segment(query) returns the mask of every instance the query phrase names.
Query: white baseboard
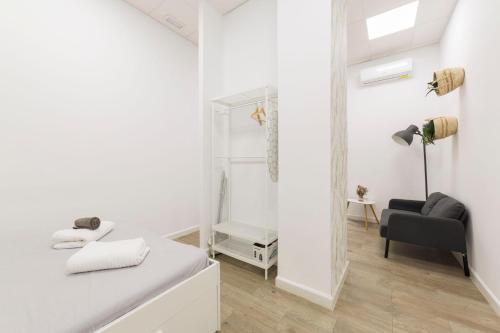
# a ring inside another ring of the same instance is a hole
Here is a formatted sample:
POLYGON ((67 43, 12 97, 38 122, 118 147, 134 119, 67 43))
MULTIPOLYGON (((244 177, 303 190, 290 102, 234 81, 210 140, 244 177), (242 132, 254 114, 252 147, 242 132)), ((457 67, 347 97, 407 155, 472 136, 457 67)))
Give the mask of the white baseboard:
POLYGON ((345 280, 346 279, 350 263, 351 262, 347 261, 341 276, 341 278, 339 282, 335 288, 333 293, 332 302, 332 307, 331 305, 332 310, 334 310, 343 287, 345 280))
MULTIPOLYGON (((356 221, 364 222, 365 221, 365 217, 360 215, 348 214, 347 215, 347 219, 351 220, 356 221)), ((373 223, 377 223, 374 217, 373 216, 369 216, 368 218, 368 222, 373 223)))
POLYGON ((479 290, 481 293, 486 299, 497 315, 500 316, 500 301, 492 292, 484 282, 473 268, 469 267, 471 273, 471 277, 473 282, 479 290))
POLYGON ((171 233, 167 234, 162 236, 163 238, 174 239, 187 235, 199 230, 199 225, 197 225, 181 230, 171 233))
POLYGON ((290 280, 277 276, 276 279, 276 285, 277 287, 295 295, 306 299, 313 303, 314 303, 331 310, 333 309, 333 300, 332 296, 321 292, 304 285, 290 281, 290 280))
MULTIPOLYGON (((469 265, 470 276, 471 280, 488 302, 496 314, 500 317, 500 300, 495 296, 491 290, 485 283, 476 271, 469 265)), ((462 267, 463 269, 463 263, 461 254, 456 252, 452 252, 452 253, 462 267)))

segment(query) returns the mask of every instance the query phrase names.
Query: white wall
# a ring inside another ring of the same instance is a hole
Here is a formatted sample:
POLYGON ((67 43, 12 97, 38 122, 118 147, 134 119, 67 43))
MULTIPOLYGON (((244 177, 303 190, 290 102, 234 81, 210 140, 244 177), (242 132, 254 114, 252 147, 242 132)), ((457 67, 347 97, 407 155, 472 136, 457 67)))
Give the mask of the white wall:
MULTIPOLYGON (((384 208, 391 197, 422 198, 424 193, 421 146, 417 140, 409 149, 393 143, 390 137, 392 133, 410 123, 420 125, 426 117, 434 115, 453 115, 459 117, 459 129, 457 135, 437 142, 435 146, 428 146, 429 190, 447 193, 462 201, 468 207, 471 217, 467 231, 470 262, 473 280, 492 304, 496 311, 500 314, 500 267, 497 259, 500 255, 498 239, 500 228, 495 207, 500 205, 497 189, 500 185, 498 174, 500 167, 500 156, 497 152, 499 140, 495 134, 500 122, 500 102, 497 97, 497 78, 500 72, 497 65, 500 54, 500 23, 496 13, 500 12, 500 3, 493 0, 478 1, 460 0, 456 7, 440 45, 417 49, 406 53, 351 67, 348 94, 349 147, 349 192, 354 197, 356 184, 365 184, 370 188, 369 196, 377 200, 379 209, 384 208), (359 68, 411 55, 415 62, 415 71, 412 79, 364 88, 357 85, 359 68), (433 94, 423 98, 423 91, 434 70, 454 66, 465 68, 466 78, 463 86, 445 96, 437 97, 433 94)), ((356 215, 363 214, 359 207, 351 207, 350 213, 356 215)))
POLYGON ((223 32, 222 17, 210 3, 206 0, 201 0, 199 7, 199 48, 198 52, 199 62, 199 74, 198 87, 199 95, 198 102, 200 141, 200 147, 202 147, 200 175, 200 209, 201 209, 199 221, 200 225, 200 248, 208 248, 208 243, 213 214, 216 212, 212 208, 211 196, 212 190, 212 171, 211 167, 212 155, 212 149, 211 145, 212 135, 212 130, 211 125, 212 121, 211 100, 222 93, 223 82, 222 78, 223 62, 222 52, 223 42, 223 32))
POLYGON ((44 1, 8 0, 0 2, 1 78, 0 83, 1 183, 0 187, 1 219, 6 222, 26 226, 37 224, 70 225, 75 217, 94 215, 119 222, 137 222, 161 234, 169 233, 198 224, 199 211, 197 201, 199 161, 198 157, 196 99, 196 47, 122 1, 77 0, 73 1, 53 0, 44 1))
POLYGON ((270 84, 276 86, 277 82, 277 43, 276 0, 251 0, 224 16, 223 27, 224 27, 223 66, 224 94, 230 94, 265 86, 270 84))
MULTIPOLYGON (((210 164, 211 149, 210 145, 211 139, 210 117, 211 107, 210 101, 214 98, 233 94, 269 85, 277 85, 276 26, 276 0, 251 0, 222 17, 208 1, 201 1, 199 54, 200 64, 200 97, 201 123, 204 133, 204 151, 202 195, 201 234, 200 241, 202 246, 207 246, 210 221, 207 217, 215 215, 217 201, 210 202, 210 192, 215 198, 218 194, 218 185, 213 188, 210 181, 212 172, 210 164)), ((264 185, 266 164, 233 164, 232 171, 231 211, 233 220, 256 225, 264 225, 264 185)), ((248 115, 255 110, 255 105, 239 110, 232 116, 233 126, 238 128, 232 132, 232 154, 237 155, 259 156, 264 155, 264 127, 258 127, 248 115)), ((214 165, 215 185, 219 182, 220 165, 214 165)))
POLYGON ((500 123, 500 101, 498 97, 498 78, 500 74, 498 63, 500 56, 500 21, 497 16, 500 11, 500 2, 495 0, 476 1, 472 0, 460 0, 458 4, 441 43, 442 53, 441 62, 443 67, 461 66, 465 68, 466 75, 464 86, 441 98, 445 104, 442 109, 453 112, 459 117, 459 129, 457 135, 453 137, 443 155, 442 175, 444 191, 463 201, 469 210, 471 218, 467 229, 469 255, 474 279, 479 282, 481 288, 489 294, 489 298, 500 315, 500 241, 499 243, 500 227, 497 208, 500 204, 500 198, 498 191, 500 180, 498 174, 500 163, 498 127, 500 123))
MULTIPOLYGON (((276 0, 250 0, 231 12, 223 16, 223 77, 224 95, 229 95, 270 85, 277 86, 277 25, 276 0)), ((277 219, 266 219, 267 209, 272 210, 277 206, 276 186, 268 184, 267 163, 236 163, 231 165, 231 218, 236 221, 277 229, 277 219), (269 193, 266 197, 266 186, 269 193)), ((235 111, 231 118, 233 130, 231 134, 231 153, 235 156, 265 156, 266 143, 265 126, 260 127, 248 116, 255 110, 256 106, 252 105, 235 111)))
POLYGON ((331 306, 332 298, 330 223, 330 167, 331 149, 330 145, 331 77, 331 29, 332 9, 330 0, 318 0, 313 7, 307 1, 297 0, 278 0, 278 78, 280 115, 279 126, 280 139, 279 222, 279 261, 277 285, 326 306, 331 306))
MULTIPOLYGON (((421 138, 415 137, 411 147, 400 146, 391 139, 393 133, 406 128, 412 123, 420 127, 429 116, 441 115, 440 102, 435 95, 425 96, 426 83, 432 79, 432 73, 439 68, 440 55, 439 44, 348 67, 348 192, 350 197, 357 197, 356 188, 359 183, 369 188, 368 198, 376 200, 378 215, 391 198, 404 198, 425 200, 423 157, 421 138), (364 68, 409 57, 414 60, 414 68, 411 78, 368 86, 361 86, 359 79, 359 71, 364 68)), ((439 152, 444 140, 428 147, 429 192, 444 190, 439 186, 440 156, 439 152)), ((357 205, 350 205, 348 213, 350 217, 364 217, 363 208, 357 205)), ((367 217, 372 217, 370 210, 367 217)))

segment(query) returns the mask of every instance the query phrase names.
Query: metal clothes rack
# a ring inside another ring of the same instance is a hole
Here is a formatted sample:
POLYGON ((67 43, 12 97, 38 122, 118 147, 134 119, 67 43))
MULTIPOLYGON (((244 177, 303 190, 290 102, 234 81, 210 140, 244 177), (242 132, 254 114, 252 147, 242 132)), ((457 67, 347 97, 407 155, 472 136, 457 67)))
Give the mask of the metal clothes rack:
MULTIPOLYGON (((222 253, 242 261, 264 269, 266 281, 268 276, 268 269, 277 263, 277 241, 278 237, 276 225, 277 221, 276 207, 270 207, 270 189, 274 186, 271 182, 267 165, 267 156, 232 155, 231 120, 233 111, 242 110, 250 106, 261 104, 266 111, 272 107, 277 108, 277 89, 270 86, 212 100, 212 149, 213 155, 211 168, 212 172, 212 205, 218 205, 218 184, 220 180, 215 173, 217 163, 222 163, 227 180, 226 196, 227 212, 227 218, 219 224, 214 216, 212 220, 211 245, 211 253, 214 258, 216 253, 222 253), (266 177, 263 196, 266 204, 264 215, 265 217, 264 226, 259 226, 247 221, 235 221, 232 216, 232 168, 235 163, 253 164, 258 163, 264 165, 266 177), (224 141, 226 154, 216 154, 216 147, 215 132, 217 116, 227 117, 225 121, 227 134, 224 141), (256 258, 256 250, 259 254, 256 258)), ((267 126, 264 134, 267 136, 267 126)), ((274 190, 273 194, 278 192, 274 190)))

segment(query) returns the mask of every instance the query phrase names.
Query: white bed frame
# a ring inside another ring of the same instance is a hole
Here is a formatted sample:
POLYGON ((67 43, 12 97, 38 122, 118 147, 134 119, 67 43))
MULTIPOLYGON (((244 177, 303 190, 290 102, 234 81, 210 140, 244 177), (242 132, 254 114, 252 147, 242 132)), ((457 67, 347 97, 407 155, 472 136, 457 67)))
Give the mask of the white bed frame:
POLYGON ((143 304, 107 325, 96 331, 97 333, 213 333, 220 330, 220 267, 218 262, 210 259, 210 265, 202 271, 143 304))

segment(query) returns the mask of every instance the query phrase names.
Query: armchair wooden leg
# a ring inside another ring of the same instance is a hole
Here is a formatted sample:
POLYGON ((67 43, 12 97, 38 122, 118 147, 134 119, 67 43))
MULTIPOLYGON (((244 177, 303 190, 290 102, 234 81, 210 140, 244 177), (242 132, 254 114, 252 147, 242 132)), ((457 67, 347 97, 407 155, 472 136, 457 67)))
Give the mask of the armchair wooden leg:
POLYGON ((464 275, 468 277, 470 276, 470 273, 468 263, 467 253, 463 253, 462 255, 463 257, 463 261, 464 275))
POLYGON ((390 241, 389 239, 386 239, 385 249, 385 253, 384 257, 387 258, 388 258, 389 247, 390 241))

